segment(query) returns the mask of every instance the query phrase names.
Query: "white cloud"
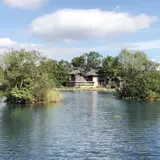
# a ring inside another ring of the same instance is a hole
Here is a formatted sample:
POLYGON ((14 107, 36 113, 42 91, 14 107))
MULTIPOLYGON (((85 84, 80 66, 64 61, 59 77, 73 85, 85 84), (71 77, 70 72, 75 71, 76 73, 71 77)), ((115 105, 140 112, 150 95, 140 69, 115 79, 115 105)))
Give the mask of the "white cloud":
POLYGON ((42 53, 42 55, 47 56, 47 57, 59 60, 61 59, 65 59, 69 60, 76 56, 78 56, 84 53, 92 51, 96 51, 102 53, 100 54, 104 54, 108 52, 114 54, 112 55, 117 55, 123 47, 124 48, 134 51, 132 50, 142 50, 140 51, 146 50, 155 49, 160 49, 160 40, 155 40, 143 42, 129 43, 118 43, 105 45, 92 47, 80 47, 82 48, 74 47, 58 47, 48 44, 38 44, 26 43, 22 43, 15 41, 14 41, 9 38, 0 38, 0 53, 6 52, 11 50, 12 49, 21 50, 19 49, 33 50, 33 49, 38 51, 42 53))
POLYGON ((128 43, 124 44, 124 47, 122 48, 127 48, 131 49, 142 50, 157 49, 160 49, 160 40, 152 40, 150 41, 138 42, 132 43, 128 43))
POLYGON ((1 49, 3 46, 4 48, 10 46, 17 44, 15 43, 17 42, 10 40, 12 39, 6 38, 0 38, 0 45, 1 49))
POLYGON ((70 59, 74 57, 75 56, 77 56, 86 52, 88 52, 89 49, 88 48, 84 48, 68 47, 55 47, 51 45, 47 44, 38 44, 22 43, 15 41, 14 41, 9 38, 0 38, 0 53, 2 53, 10 51, 11 49, 20 50, 20 49, 33 50, 33 49, 39 51, 43 55, 48 57, 51 58, 60 60, 61 59, 70 59))
POLYGON ((82 40, 97 38, 104 38, 110 36, 129 33, 132 33, 142 29, 149 28, 150 24, 157 21, 159 19, 155 16, 150 16, 143 14, 138 15, 134 16, 127 13, 111 11, 103 11, 99 9, 91 9, 87 10, 81 9, 63 9, 54 12, 37 18, 33 20, 30 26, 30 32, 34 35, 49 40, 61 40, 65 41, 82 40))
POLYGON ((123 48, 131 50, 140 50, 138 51, 142 50, 140 51, 144 50, 159 49, 160 49, 160 40, 151 40, 147 41, 134 42, 122 43, 113 43, 109 44, 110 46, 110 47, 119 49, 123 48))
POLYGON ((14 41, 9 38, 0 38, 0 49, 4 49, 2 50, 9 49, 22 49, 20 48, 34 49, 35 47, 39 47, 40 45, 39 44, 35 44, 21 43, 14 41))
POLYGON ((32 9, 41 7, 43 3, 44 5, 45 1, 48 1, 46 0, 2 0, 5 4, 10 6, 11 7, 17 8, 28 9, 32 9))

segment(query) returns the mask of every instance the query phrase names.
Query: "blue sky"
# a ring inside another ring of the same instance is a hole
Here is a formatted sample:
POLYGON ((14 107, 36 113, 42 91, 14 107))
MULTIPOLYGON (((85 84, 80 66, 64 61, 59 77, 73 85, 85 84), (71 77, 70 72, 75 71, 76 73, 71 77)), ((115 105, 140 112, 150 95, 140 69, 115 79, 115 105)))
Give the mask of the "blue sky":
POLYGON ((84 0, 78 1, 72 0, 0 0, 0 52, 13 48, 18 49, 22 48, 38 50, 50 58, 71 60, 73 57, 93 50, 99 52, 105 56, 110 55, 114 56, 118 54, 122 48, 126 48, 130 50, 137 50, 143 51, 149 55, 150 57, 160 61, 160 18, 159 20, 160 14, 159 10, 160 2, 159 0, 150 1, 152 0, 136 0, 132 1, 124 0, 114 0, 110 1, 106 0, 97 0, 99 1, 84 0))

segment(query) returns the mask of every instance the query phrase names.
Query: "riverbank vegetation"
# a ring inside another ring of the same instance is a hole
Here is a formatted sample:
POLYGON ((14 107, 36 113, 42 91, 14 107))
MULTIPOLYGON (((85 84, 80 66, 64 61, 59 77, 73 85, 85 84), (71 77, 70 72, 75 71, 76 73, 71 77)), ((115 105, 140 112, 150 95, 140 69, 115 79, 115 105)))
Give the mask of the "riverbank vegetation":
POLYGON ((112 93, 116 93, 116 90, 111 88, 101 87, 95 87, 97 88, 93 87, 61 87, 56 89, 59 91, 72 91, 70 92, 75 91, 87 91, 91 92, 94 91, 103 92, 112 93))
MULTIPOLYGON (((55 83, 49 72, 45 66, 45 64, 47 61, 44 57, 40 56, 39 52, 33 51, 30 52, 23 50, 20 51, 12 51, 8 53, 1 55, 0 64, 1 62, 1 92, 2 90, 7 99, 5 100, 9 103, 34 103, 45 102, 49 100, 48 95, 49 94, 53 92, 47 90, 52 90, 53 87, 54 89, 55 83)), ((54 98, 54 102, 59 101, 58 95, 54 98)), ((57 91, 57 95, 59 94, 57 91)), ((53 102, 52 98, 51 101, 53 102)))
POLYGON ((160 100, 160 72, 157 70, 160 65, 160 64, 148 58, 146 54, 142 52, 134 52, 134 53, 124 49, 124 50, 121 51, 119 55, 115 57, 109 56, 103 58, 103 60, 100 54, 93 52, 89 54, 85 54, 79 57, 74 58, 72 61, 72 65, 75 67, 83 68, 84 70, 88 70, 88 66, 94 68, 94 66, 99 67, 100 67, 105 74, 105 75, 109 80, 108 84, 111 84, 108 86, 113 86, 111 81, 113 77, 121 77, 122 81, 120 86, 116 86, 117 96, 122 99, 146 100, 160 100), (89 58, 86 58, 87 55, 89 55, 89 58), (91 58, 91 62, 89 61, 91 58))
POLYGON ((121 77, 122 81, 121 86, 114 86, 117 92, 117 96, 122 99, 149 100, 160 100, 160 72, 156 70, 159 64, 149 59, 145 54, 141 52, 137 52, 133 53, 126 50, 122 50, 120 54, 115 57, 109 56, 103 57, 100 53, 94 52, 86 53, 78 57, 74 57, 70 62, 64 60, 58 61, 44 57, 40 53, 36 51, 17 50, 13 50, 7 53, 1 54, 0 59, 0 90, 3 95, 7 97, 6 101, 9 103, 33 103, 56 102, 60 100, 60 95, 59 91, 55 89, 65 85, 70 79, 69 73, 74 69, 88 70, 91 68, 98 68, 102 70, 105 75, 108 79, 112 79, 114 77, 121 77))
POLYGON ((122 51, 119 56, 119 62, 121 65, 121 75, 123 78, 123 82, 121 88, 118 89, 117 92, 120 98, 128 99, 141 100, 160 100, 160 72, 156 69, 159 67, 159 63, 156 63, 156 62, 149 59, 146 55, 146 54, 140 52, 132 53, 131 53, 126 50, 122 50, 122 51))

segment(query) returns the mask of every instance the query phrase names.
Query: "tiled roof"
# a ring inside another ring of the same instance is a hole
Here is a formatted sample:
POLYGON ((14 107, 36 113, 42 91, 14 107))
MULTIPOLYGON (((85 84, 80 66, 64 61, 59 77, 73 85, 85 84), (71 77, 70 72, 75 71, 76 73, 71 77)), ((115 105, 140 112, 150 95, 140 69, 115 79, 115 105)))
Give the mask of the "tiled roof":
POLYGON ((74 75, 81 74, 84 76, 85 76, 85 73, 80 70, 72 70, 74 71, 70 72, 70 75, 74 75))
POLYGON ((88 72, 86 73, 81 70, 76 69, 78 70, 73 70, 73 71, 69 73, 72 75, 74 75, 81 74, 85 76, 95 76, 104 75, 103 71, 102 74, 100 69, 92 69, 88 72))
POLYGON ((97 76, 98 75, 98 71, 100 70, 97 69, 91 69, 90 71, 85 74, 88 76, 97 76))

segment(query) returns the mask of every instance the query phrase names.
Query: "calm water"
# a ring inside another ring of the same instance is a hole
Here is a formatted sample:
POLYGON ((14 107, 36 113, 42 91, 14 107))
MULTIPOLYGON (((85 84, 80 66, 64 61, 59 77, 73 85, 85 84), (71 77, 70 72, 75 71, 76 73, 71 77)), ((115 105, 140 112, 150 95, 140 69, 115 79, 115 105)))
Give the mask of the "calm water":
POLYGON ((160 103, 156 103, 125 101, 121 101, 114 98, 111 94, 92 92, 66 92, 64 95, 64 102, 61 104, 46 106, 29 107, 15 106, 8 106, 2 103, 0 106, 0 160, 142 160, 160 160, 160 103), (120 118, 115 118, 115 116, 120 116, 120 118))

